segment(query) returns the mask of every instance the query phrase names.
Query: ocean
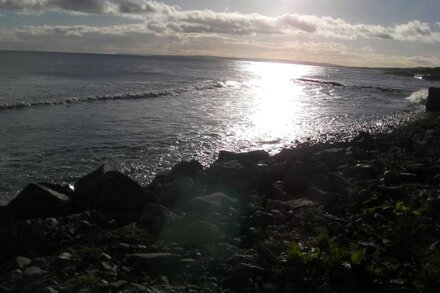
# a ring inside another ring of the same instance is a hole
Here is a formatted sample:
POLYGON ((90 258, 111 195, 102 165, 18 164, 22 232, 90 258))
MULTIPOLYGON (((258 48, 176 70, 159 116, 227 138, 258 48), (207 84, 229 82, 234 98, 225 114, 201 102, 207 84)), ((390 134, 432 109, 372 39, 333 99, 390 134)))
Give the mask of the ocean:
POLYGON ((354 134, 361 130, 384 129, 405 119, 409 113, 420 111, 429 86, 440 86, 440 82, 428 81, 385 74, 383 70, 254 61, 229 60, 224 58, 140 56, 21 52, 0 51, 0 204, 5 204, 30 182, 46 182, 71 183, 106 162, 113 164, 141 184, 148 184, 157 172, 169 168, 180 160, 197 159, 206 166, 212 162, 219 150, 243 151, 262 149, 275 153, 281 149, 309 139, 317 140, 340 139, 354 134))

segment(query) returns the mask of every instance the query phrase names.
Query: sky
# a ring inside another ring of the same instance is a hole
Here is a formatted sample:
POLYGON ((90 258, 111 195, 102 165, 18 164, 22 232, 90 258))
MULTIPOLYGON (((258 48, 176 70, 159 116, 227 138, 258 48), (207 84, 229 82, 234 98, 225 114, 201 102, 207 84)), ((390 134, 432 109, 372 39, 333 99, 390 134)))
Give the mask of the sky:
POLYGON ((20 50, 149 55, 204 55, 241 58, 258 58, 310 62, 328 63, 351 66, 388 67, 440 66, 440 0, 238 0, 164 0, 160 1, 140 0, 0 0, 0 50, 20 50))

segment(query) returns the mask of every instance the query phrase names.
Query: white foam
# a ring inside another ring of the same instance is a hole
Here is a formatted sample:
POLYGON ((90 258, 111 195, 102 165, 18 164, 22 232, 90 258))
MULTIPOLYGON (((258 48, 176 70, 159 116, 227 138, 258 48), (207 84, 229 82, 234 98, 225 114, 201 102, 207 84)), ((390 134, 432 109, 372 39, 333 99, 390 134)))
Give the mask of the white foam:
POLYGON ((428 91, 427 89, 423 89, 412 93, 411 95, 406 98, 406 99, 412 103, 421 104, 426 104, 427 99, 428 95, 428 91))

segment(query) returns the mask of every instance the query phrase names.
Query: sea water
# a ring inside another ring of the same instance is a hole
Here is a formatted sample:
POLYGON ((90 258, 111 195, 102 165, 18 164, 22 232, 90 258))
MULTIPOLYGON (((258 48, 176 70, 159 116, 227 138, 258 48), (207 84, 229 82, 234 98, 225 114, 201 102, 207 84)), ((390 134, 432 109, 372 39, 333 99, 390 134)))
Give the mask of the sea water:
POLYGON ((432 82, 385 74, 384 70, 269 62, 236 60, 206 57, 169 57, 19 52, 0 51, 0 204, 8 203, 27 183, 44 181, 70 183, 106 162, 113 164, 141 184, 148 184, 158 171, 169 168, 180 160, 196 159, 208 166, 220 150, 242 151, 264 149, 272 153, 305 140, 336 137, 385 126, 384 121, 398 122, 405 113, 420 110, 429 86, 440 86, 440 82, 432 82))

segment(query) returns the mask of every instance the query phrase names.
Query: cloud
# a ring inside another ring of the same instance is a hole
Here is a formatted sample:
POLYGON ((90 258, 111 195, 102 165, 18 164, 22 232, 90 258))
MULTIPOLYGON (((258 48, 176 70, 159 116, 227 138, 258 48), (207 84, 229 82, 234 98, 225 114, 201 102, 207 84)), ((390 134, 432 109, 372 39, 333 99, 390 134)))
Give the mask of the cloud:
POLYGON ((22 10, 31 11, 60 10, 96 14, 118 15, 129 14, 144 14, 155 13, 170 14, 175 13, 177 7, 164 4, 160 2, 144 0, 0 0, 0 10, 13 11, 18 11, 22 10))
POLYGON ((236 35, 244 36, 249 35, 280 35, 320 37, 339 39, 354 40, 361 38, 368 39, 383 39, 404 41, 433 43, 440 42, 440 32, 432 31, 429 24, 415 20, 405 24, 400 24, 390 27, 366 24, 353 24, 339 18, 321 17, 310 15, 288 14, 275 17, 270 17, 259 14, 246 14, 234 12, 216 12, 209 10, 183 10, 176 6, 172 6, 161 2, 146 0, 0 0, 0 11, 34 11, 59 10, 63 12, 142 17, 146 20, 148 28, 157 33, 198 34, 236 35))

